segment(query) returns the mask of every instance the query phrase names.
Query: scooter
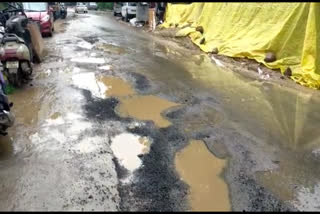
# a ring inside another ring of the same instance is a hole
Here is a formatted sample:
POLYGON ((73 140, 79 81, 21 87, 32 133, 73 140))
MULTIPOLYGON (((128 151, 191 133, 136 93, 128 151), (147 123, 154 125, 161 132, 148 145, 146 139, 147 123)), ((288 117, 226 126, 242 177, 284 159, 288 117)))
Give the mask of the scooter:
MULTIPOLYGON (((22 9, 16 9, 9 12, 17 13, 5 21, 5 26, 0 26, 0 34, 2 35, 0 51, 0 59, 3 65, 3 71, 7 78, 9 83, 17 87, 21 87, 22 83, 31 80, 32 68, 31 62, 33 58, 32 46, 30 32, 26 29, 28 21, 28 19, 24 14, 22 9)), ((8 17, 8 9, 5 13, 1 13, 2 17, 8 17)))
POLYGON ((6 96, 5 91, 5 81, 2 73, 3 67, 3 66, 0 62, 0 135, 4 136, 8 134, 7 133, 6 131, 9 127, 13 126, 15 120, 15 116, 14 115, 10 110, 13 105, 13 103, 9 103, 8 97, 6 96))

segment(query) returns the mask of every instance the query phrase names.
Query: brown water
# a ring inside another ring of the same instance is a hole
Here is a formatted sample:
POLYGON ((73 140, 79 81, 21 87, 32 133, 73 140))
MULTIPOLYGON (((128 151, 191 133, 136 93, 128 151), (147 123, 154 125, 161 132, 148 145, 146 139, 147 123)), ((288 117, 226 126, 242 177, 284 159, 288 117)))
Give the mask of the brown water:
POLYGON ((172 124, 161 115, 162 112, 172 107, 180 105, 179 104, 171 102, 161 98, 150 95, 145 96, 133 96, 125 98, 120 98, 121 102, 117 109, 117 111, 121 116, 126 117, 130 116, 140 120, 152 120, 159 127, 167 127, 172 124))
POLYGON ((98 80, 104 84, 107 88, 106 92, 105 90, 105 95, 110 96, 125 96, 132 95, 135 93, 134 90, 131 85, 126 82, 123 80, 122 79, 110 76, 101 76, 98 80))
POLYGON ((230 211, 230 203, 228 193, 228 188, 226 184, 220 176, 221 176, 222 171, 226 165, 226 161, 215 157, 212 153, 210 153, 202 141, 192 140, 188 146, 178 153, 176 154, 175 161, 176 168, 181 177, 190 187, 189 198, 192 211, 230 211))
POLYGON ((121 47, 110 44, 102 43, 97 43, 96 46, 97 49, 106 52, 113 54, 123 54, 127 52, 127 50, 121 47))
POLYGON ((61 113, 57 112, 56 112, 50 116, 51 117, 49 118, 54 120, 61 116, 61 113))
POLYGON ((198 131, 204 128, 209 127, 213 127, 220 123, 224 118, 223 114, 222 114, 210 106, 204 106, 204 109, 199 109, 199 111, 186 114, 182 118, 184 122, 183 125, 185 131, 187 132, 191 132, 198 131), (198 119, 201 118, 201 120, 198 119))
POLYGON ((256 173, 258 180, 273 193, 279 198, 283 201, 290 201, 295 200, 299 189, 296 187, 301 187, 313 189, 318 183, 318 177, 320 172, 319 165, 318 161, 315 161, 312 157, 294 152, 296 153, 290 154, 279 153, 280 158, 277 162, 278 168, 272 170, 259 172, 256 173))
POLYGON ((9 100, 14 103, 12 110, 16 117, 16 124, 21 123, 26 125, 30 125, 36 123, 38 120, 38 114, 41 108, 41 96, 43 95, 40 88, 33 87, 22 89, 20 89, 15 91, 13 95, 9 95, 9 100))

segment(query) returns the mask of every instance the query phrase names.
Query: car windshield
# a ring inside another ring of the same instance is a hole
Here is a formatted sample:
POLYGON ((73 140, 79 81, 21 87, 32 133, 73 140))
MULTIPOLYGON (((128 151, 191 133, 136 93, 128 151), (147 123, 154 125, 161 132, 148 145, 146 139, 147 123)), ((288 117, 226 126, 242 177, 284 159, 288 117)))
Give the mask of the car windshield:
POLYGON ((78 3, 77 7, 78 6, 84 6, 86 5, 82 3, 78 3))
POLYGON ((137 6, 137 3, 129 3, 129 6, 137 6))
POLYGON ((95 3, 89 3, 90 5, 95 6, 97 4, 95 3))
POLYGON ((46 11, 48 7, 47 3, 39 2, 40 3, 36 2, 26 2, 24 3, 23 4, 23 9, 27 12, 39 12, 46 11))

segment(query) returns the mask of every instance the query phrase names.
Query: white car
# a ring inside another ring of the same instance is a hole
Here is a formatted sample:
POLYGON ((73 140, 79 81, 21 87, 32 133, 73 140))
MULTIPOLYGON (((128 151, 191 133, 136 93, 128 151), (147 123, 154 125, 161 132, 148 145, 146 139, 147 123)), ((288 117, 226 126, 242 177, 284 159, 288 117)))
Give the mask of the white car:
POLYGON ((121 10, 122 19, 124 19, 127 23, 129 20, 129 18, 134 18, 136 15, 137 7, 137 3, 133 2, 124 2, 121 10))
POLYGON ((80 12, 84 13, 88 13, 88 9, 86 5, 87 4, 81 3, 77 3, 76 7, 75 8, 75 13, 80 13, 80 12))

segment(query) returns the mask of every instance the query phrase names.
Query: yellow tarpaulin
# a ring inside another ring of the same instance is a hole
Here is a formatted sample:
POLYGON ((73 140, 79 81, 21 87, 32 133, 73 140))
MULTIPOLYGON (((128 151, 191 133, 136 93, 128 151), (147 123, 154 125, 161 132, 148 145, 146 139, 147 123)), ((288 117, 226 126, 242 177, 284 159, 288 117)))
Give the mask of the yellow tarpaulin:
POLYGON ((280 68, 283 73, 288 66, 292 71, 292 79, 303 85, 313 88, 320 89, 320 63, 317 53, 320 57, 320 34, 320 3, 203 3, 181 4, 172 4, 168 3, 165 18, 165 22, 162 26, 166 28, 175 27, 181 27, 176 36, 189 36, 193 42, 206 52, 211 52, 214 48, 218 48, 220 54, 232 57, 246 57, 262 63, 272 69, 280 68), (271 63, 264 62, 265 54, 270 51, 276 54, 277 60, 271 63), (203 34, 195 30, 197 26, 202 26, 204 30, 203 34), (205 38, 204 44, 200 44, 200 41, 205 38))

